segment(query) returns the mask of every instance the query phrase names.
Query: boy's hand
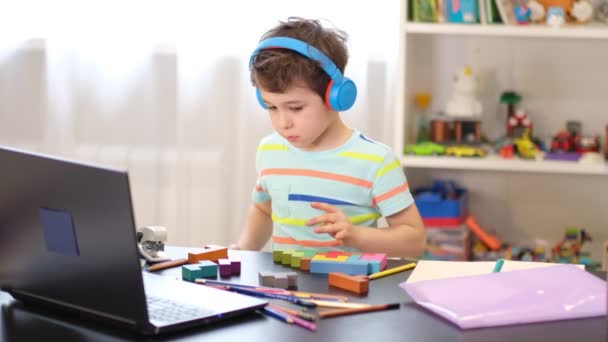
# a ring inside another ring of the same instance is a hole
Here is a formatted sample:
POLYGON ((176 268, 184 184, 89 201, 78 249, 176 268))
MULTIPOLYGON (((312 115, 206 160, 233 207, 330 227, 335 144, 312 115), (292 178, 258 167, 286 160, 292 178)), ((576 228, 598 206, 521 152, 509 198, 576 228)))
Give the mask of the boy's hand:
POLYGON ((305 223, 309 226, 321 223, 321 226, 314 228, 314 233, 326 233, 338 240, 344 245, 352 245, 358 236, 359 228, 353 225, 345 214, 341 210, 334 206, 326 203, 312 202, 311 207, 325 211, 326 213, 310 219, 305 223))

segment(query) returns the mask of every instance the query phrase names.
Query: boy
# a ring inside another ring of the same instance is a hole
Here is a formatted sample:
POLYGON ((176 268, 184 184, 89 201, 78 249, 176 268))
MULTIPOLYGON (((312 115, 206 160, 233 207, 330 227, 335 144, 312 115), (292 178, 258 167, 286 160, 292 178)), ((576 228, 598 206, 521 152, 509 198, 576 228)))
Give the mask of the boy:
POLYGON ((422 254, 425 244, 424 228, 399 162, 388 147, 369 139, 357 130, 348 128, 337 113, 351 107, 356 97, 356 87, 352 81, 342 76, 347 62, 346 35, 341 31, 324 29, 319 21, 290 18, 265 34, 250 60, 251 79, 261 105, 268 110, 275 133, 263 139, 258 147, 257 162, 258 177, 245 227, 237 244, 230 247, 237 249, 260 250, 271 237, 274 249, 311 249, 322 251, 334 249, 367 252, 381 252, 396 257, 410 257, 422 254), (384 216, 389 226, 382 229, 375 228, 379 216, 384 216))

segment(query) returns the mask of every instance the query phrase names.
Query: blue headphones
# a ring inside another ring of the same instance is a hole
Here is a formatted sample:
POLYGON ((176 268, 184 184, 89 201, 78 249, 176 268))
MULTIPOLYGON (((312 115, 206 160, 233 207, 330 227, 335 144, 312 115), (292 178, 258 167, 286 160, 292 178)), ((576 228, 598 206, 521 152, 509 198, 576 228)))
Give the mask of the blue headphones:
MULTIPOLYGON (((321 67, 331 79, 328 85, 325 95, 325 101, 328 107, 336 111, 345 111, 352 107, 355 101, 357 95, 357 91, 355 83, 347 77, 344 77, 338 67, 324 54, 316 48, 303 41, 297 39, 286 37, 274 37, 263 40, 254 51, 250 59, 250 66, 252 65, 254 57, 263 49, 282 48, 294 51, 308 58, 319 62, 321 67)), ((256 87, 256 93, 258 101, 263 108, 268 109, 262 99, 260 90, 256 87)))

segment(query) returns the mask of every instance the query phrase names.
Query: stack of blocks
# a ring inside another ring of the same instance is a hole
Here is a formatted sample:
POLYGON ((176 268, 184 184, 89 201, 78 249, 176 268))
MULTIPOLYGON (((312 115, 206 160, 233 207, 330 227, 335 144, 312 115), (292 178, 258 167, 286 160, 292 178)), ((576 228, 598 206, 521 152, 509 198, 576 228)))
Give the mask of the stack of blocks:
POLYGON ((193 281, 198 278, 213 278, 217 277, 218 269, 218 263, 220 276, 224 277, 237 274, 240 274, 241 266, 240 260, 234 258, 232 259, 228 259, 228 251, 226 247, 214 245, 208 245, 204 247, 204 251, 199 253, 188 253, 188 265, 182 265, 182 277, 184 280, 193 281))
POLYGON ((324 253, 318 253, 312 251, 280 250, 273 251, 273 262, 313 273, 327 274, 331 272, 339 272, 351 275, 366 275, 378 272, 385 269, 387 261, 386 254, 380 253, 356 253, 337 251, 332 251, 324 253))
POLYGON ((284 289, 297 287, 297 272, 259 272, 259 285, 266 287, 271 287, 284 289))

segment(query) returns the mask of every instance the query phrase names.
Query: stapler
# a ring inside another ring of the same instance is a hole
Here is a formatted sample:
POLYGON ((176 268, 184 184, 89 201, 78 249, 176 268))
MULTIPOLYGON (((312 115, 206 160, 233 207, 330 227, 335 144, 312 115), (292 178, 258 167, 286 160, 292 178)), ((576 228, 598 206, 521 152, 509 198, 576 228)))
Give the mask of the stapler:
POLYGON ((164 243, 167 239, 167 231, 165 227, 159 226, 145 226, 137 230, 138 249, 141 256, 147 261, 151 263, 166 261, 170 260, 171 258, 167 256, 164 250, 164 243))

